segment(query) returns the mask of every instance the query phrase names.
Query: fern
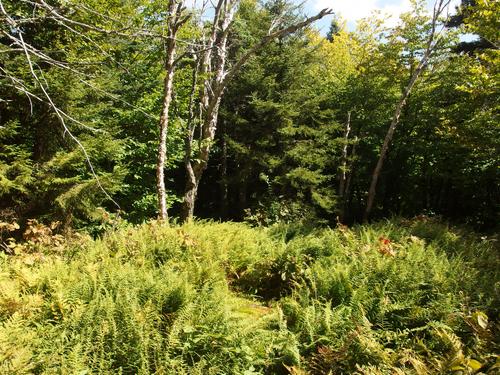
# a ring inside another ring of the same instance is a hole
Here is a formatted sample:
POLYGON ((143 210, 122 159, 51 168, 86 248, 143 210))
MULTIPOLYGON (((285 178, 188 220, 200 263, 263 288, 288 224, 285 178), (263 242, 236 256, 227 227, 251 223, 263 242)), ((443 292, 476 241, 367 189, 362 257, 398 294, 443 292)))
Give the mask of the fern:
POLYGON ((25 373, 176 374, 338 374, 414 374, 495 371, 498 299, 494 286, 499 272, 482 257, 498 265, 492 242, 476 241, 437 223, 387 222, 362 227, 302 231, 283 228, 251 228, 243 224, 198 222, 177 226, 167 226, 153 222, 137 227, 114 228, 98 240, 74 236, 62 244, 62 252, 40 246, 41 254, 21 254, 0 258, 0 373, 25 373), (390 241, 394 256, 378 252, 381 237, 390 241))

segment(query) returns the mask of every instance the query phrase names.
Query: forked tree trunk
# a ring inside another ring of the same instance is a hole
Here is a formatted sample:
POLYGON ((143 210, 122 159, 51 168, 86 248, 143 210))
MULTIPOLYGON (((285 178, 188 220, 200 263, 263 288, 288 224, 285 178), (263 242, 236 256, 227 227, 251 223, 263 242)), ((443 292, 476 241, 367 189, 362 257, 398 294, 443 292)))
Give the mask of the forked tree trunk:
MULTIPOLYGON (((191 161, 191 154, 186 162, 186 168, 187 180, 181 216, 181 221, 190 220, 193 216, 198 187, 204 171, 207 167, 210 154, 211 146, 215 138, 219 107, 224 90, 229 82, 249 59, 260 49, 274 39, 290 34, 333 12, 325 8, 316 15, 296 24, 281 30, 271 32, 252 47, 226 72, 225 68, 227 56, 227 42, 229 27, 232 21, 238 0, 219 0, 215 9, 213 27, 202 60, 200 68, 200 76, 206 76, 200 99, 203 111, 201 129, 202 138, 195 159, 191 161)), ((188 147, 190 154, 192 147, 188 147)))
POLYGON ((214 20, 210 35, 197 68, 201 77, 206 77, 200 91, 201 117, 199 145, 195 160, 191 159, 193 136, 186 145, 185 165, 186 169, 186 183, 183 203, 181 209, 181 221, 190 220, 194 214, 194 209, 197 196, 199 183, 205 169, 207 168, 211 144, 214 140, 219 106, 222 95, 222 91, 217 90, 224 78, 227 53, 227 39, 229 30, 236 8, 237 0, 219 0, 214 10, 214 20))
POLYGON ((198 81, 198 76, 200 68, 200 60, 196 54, 192 54, 195 59, 195 63, 193 69, 189 106, 187 127, 185 137, 184 156, 184 160, 186 172, 186 181, 184 199, 181 209, 181 218, 185 218, 192 217, 194 213, 194 208, 196 197, 197 187, 196 180, 192 166, 191 161, 192 148, 196 129, 195 108, 195 100, 198 81))

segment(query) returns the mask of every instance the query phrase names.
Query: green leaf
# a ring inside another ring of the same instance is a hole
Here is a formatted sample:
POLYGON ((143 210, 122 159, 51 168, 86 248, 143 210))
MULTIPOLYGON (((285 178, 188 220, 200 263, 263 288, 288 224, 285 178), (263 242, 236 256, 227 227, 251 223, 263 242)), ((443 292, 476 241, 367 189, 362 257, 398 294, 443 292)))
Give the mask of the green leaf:
POLYGON ((478 371, 482 366, 482 364, 478 361, 474 359, 470 359, 468 363, 468 367, 472 368, 474 371, 478 371))

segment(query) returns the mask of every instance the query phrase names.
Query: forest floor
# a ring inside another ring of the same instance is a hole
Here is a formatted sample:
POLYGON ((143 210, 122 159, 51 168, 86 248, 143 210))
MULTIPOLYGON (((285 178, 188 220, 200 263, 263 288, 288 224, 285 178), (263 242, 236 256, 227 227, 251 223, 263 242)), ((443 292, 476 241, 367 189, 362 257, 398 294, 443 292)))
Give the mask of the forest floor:
POLYGON ((350 228, 344 227, 307 230, 301 225, 277 225, 265 228, 252 228, 245 224, 200 222, 169 226, 155 222, 110 230, 97 240, 79 234, 66 238, 45 235, 45 240, 34 237, 29 243, 12 246, 16 255, 0 254, 0 374, 154 374, 453 374, 496 373, 500 372, 499 346, 500 268, 498 244, 494 237, 481 237, 426 217, 410 220, 401 219, 350 228))

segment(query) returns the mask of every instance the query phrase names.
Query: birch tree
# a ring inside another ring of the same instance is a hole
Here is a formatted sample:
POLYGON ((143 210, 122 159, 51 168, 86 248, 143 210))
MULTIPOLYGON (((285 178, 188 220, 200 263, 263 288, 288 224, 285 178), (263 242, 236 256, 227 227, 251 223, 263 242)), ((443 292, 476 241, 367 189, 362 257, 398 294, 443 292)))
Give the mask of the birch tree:
POLYGON ((159 126, 159 141, 157 159, 157 166, 156 170, 159 220, 168 220, 165 180, 165 164, 167 152, 167 138, 170 118, 169 111, 172 100, 174 75, 176 66, 177 42, 177 34, 182 25, 186 23, 191 16, 185 13, 185 8, 182 0, 169 0, 168 11, 166 24, 167 32, 167 38, 165 42, 165 62, 164 67, 165 71, 164 86, 164 94, 159 126))
POLYGON ((422 73, 426 68, 429 62, 439 44, 443 30, 439 28, 440 16, 441 18, 450 5, 450 0, 436 0, 434 4, 433 13, 431 21, 431 26, 424 51, 416 67, 413 71, 407 84, 400 97, 397 105, 394 111, 390 125, 385 137, 376 166, 373 172, 367 199, 367 203, 363 218, 364 222, 369 219, 373 206, 375 200, 377 184, 392 140, 403 110, 407 103, 408 98, 412 90, 422 73))
POLYGON ((193 217, 196 198, 200 181, 208 164, 211 149, 216 133, 219 108, 224 91, 230 81, 240 70, 260 49, 273 40, 295 32, 332 13, 330 9, 324 9, 314 16, 308 18, 303 21, 282 29, 274 30, 276 22, 271 22, 271 26, 266 35, 239 58, 231 67, 227 68, 228 46, 228 38, 229 30, 238 6, 239 0, 219 0, 215 8, 212 26, 209 34, 203 47, 203 51, 200 57, 199 76, 203 78, 200 91, 200 136, 197 149, 195 151, 192 134, 188 134, 186 145, 185 167, 187 177, 181 214, 181 220, 188 220, 193 217))

